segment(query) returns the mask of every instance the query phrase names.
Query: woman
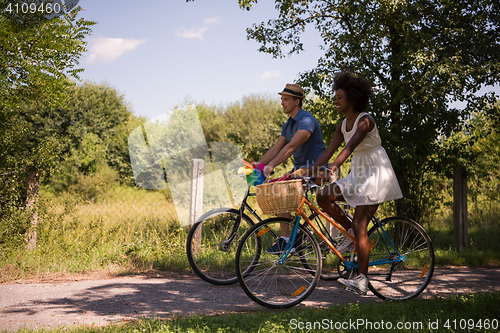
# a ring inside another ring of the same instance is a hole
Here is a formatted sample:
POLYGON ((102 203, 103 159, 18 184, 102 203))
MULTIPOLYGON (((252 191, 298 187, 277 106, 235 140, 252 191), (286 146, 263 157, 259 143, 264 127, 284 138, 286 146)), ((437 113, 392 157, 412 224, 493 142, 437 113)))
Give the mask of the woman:
MULTIPOLYGON (((369 257, 369 241, 367 233, 367 225, 376 211, 380 203, 401 198, 402 194, 390 161, 385 151, 381 145, 381 140, 374 119, 367 112, 369 100, 373 94, 371 85, 364 77, 356 76, 352 73, 344 70, 335 75, 333 89, 335 93, 335 101, 337 112, 342 114, 346 117, 337 127, 333 138, 326 150, 317 160, 308 173, 318 172, 319 166, 324 166, 345 140, 346 145, 324 174, 334 177, 331 184, 318 193, 317 200, 320 207, 345 228, 355 238, 358 257, 358 275, 349 279, 338 278, 339 283, 363 295, 367 294, 368 284, 367 276, 369 257), (336 171, 346 160, 352 153, 351 171, 347 177, 336 180, 336 171), (345 201, 351 206, 355 208, 352 224, 335 201, 345 201)), ((345 237, 343 242, 336 248, 342 253, 352 249, 354 244, 350 238, 345 237)))

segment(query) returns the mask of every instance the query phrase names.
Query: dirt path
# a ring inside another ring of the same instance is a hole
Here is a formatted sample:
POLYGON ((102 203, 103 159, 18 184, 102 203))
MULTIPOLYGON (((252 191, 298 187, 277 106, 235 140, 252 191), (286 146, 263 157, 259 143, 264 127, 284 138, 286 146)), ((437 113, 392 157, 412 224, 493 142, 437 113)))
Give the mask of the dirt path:
MULTIPOLYGON (((17 282, 0 285, 0 331, 6 330, 11 331, 21 328, 48 328, 60 326, 89 325, 100 325, 143 317, 170 317, 174 315, 209 314, 238 312, 263 309, 248 298, 237 284, 232 286, 213 286, 193 276, 178 276, 168 277, 156 276, 131 276, 102 279, 68 279, 41 283, 17 282)), ((424 293, 422 297, 442 296, 500 290, 500 268, 478 269, 455 268, 436 270, 431 283, 424 293)), ((353 302, 379 302, 372 294, 362 297, 351 294, 339 288, 336 281, 320 281, 317 288, 307 300, 298 307, 325 307, 353 302)))

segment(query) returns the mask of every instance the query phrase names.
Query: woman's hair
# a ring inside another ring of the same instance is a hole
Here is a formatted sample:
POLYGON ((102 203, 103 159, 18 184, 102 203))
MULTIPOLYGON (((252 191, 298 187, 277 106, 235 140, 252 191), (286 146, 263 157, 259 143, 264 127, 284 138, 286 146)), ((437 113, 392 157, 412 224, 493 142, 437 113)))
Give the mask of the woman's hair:
POLYGON ((362 112, 368 109, 369 99, 373 96, 373 91, 370 82, 365 78, 361 76, 358 76, 351 72, 347 70, 343 70, 335 74, 334 78, 333 91, 337 91, 338 89, 342 89, 345 93, 348 100, 353 106, 356 111, 362 112))

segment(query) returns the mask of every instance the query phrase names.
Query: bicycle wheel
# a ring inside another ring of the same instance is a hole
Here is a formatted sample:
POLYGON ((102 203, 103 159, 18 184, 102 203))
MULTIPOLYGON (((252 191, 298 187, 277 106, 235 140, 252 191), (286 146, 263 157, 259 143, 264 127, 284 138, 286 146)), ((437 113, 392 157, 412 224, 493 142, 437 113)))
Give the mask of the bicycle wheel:
POLYGON ((378 297, 385 300, 404 300, 416 297, 426 288, 432 278, 434 267, 434 253, 431 239, 422 227, 412 220, 398 217, 393 217, 382 220, 383 231, 378 225, 373 226, 368 233, 371 246, 370 263, 379 260, 400 260, 396 262, 373 266, 369 267, 368 276, 370 282, 369 289, 378 297), (399 252, 397 254, 394 248, 399 252))
POLYGON ((228 241, 239 218, 239 211, 231 208, 222 208, 209 211, 199 218, 200 222, 195 223, 191 228, 187 238, 186 251, 189 262, 193 270, 199 277, 208 282, 215 285, 229 285, 237 282, 234 261, 236 251, 239 241, 246 231, 255 224, 247 215, 243 214, 242 220, 233 240, 228 241), (200 239, 198 247, 195 239, 197 235, 200 239))
POLYGON ((271 218, 257 224, 248 231, 240 242, 236 256, 236 267, 238 279, 242 288, 249 297, 260 305, 270 308, 287 308, 298 304, 309 296, 317 284, 320 277, 322 264, 320 248, 311 233, 304 226, 299 226, 300 231, 294 244, 294 249, 281 261, 281 254, 265 252, 280 238, 281 223, 288 223, 291 231, 294 223, 288 219, 278 218, 271 218))

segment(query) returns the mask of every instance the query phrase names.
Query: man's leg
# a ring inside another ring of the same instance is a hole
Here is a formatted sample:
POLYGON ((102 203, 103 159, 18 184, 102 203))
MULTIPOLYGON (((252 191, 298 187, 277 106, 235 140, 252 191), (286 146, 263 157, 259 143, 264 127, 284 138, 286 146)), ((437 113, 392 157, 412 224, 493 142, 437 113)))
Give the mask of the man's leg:
MULTIPOLYGON (((288 223, 280 223, 280 228, 281 236, 279 240, 266 250, 267 253, 274 254, 278 254, 282 252, 285 248, 288 242, 289 242, 290 234, 290 228, 288 223)), ((278 217, 282 218, 291 219, 292 215, 289 213, 280 213, 282 214, 277 214, 278 217)))

